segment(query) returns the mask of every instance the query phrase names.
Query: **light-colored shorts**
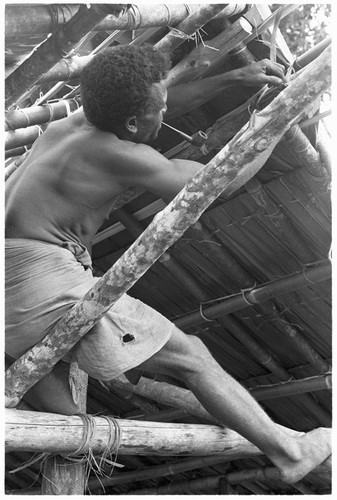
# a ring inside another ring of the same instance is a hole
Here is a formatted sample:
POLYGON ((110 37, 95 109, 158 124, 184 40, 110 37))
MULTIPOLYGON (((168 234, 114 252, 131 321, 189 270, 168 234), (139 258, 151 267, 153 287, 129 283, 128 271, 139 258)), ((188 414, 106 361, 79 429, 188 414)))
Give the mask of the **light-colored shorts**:
MULTIPOLYGON (((59 246, 39 241, 27 239, 6 239, 5 255, 6 259, 5 271, 6 283, 5 295, 6 311, 6 353, 15 359, 19 357, 43 338, 63 315, 100 279, 93 277, 91 267, 91 258, 85 247, 72 241, 59 246)), ((105 380, 112 379, 129 370, 136 367, 161 349, 171 337, 174 326, 169 320, 153 309, 140 301, 125 294, 118 300, 106 314, 68 353, 63 359, 68 362, 76 361, 81 369, 94 378, 105 380)))

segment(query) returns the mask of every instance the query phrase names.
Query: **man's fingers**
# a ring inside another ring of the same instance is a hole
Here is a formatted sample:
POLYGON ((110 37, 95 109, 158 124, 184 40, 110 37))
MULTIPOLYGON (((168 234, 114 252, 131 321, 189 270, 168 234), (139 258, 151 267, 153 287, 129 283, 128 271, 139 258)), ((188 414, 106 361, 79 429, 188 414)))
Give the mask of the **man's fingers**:
POLYGON ((272 73, 272 74, 277 76, 282 79, 282 82, 285 81, 285 75, 284 73, 285 69, 283 65, 278 63, 274 63, 268 60, 267 60, 264 62, 267 69, 266 72, 268 74, 272 73))
POLYGON ((270 76, 266 75, 265 79, 265 83, 275 86, 281 85, 283 82, 284 81, 283 78, 279 78, 275 76, 270 76))

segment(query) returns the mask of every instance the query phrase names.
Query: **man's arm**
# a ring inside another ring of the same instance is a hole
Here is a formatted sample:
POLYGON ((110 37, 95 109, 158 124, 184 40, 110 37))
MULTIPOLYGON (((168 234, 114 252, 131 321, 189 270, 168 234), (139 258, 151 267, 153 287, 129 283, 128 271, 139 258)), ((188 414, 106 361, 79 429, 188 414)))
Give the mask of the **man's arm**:
POLYGON ((189 179, 193 177, 204 165, 195 161, 175 159, 168 159, 148 145, 129 143, 119 158, 114 158, 113 164, 118 166, 118 171, 114 168, 113 174, 123 188, 126 189, 132 186, 142 188, 159 196, 168 203, 179 193, 189 179))
POLYGON ((200 106, 222 92, 228 87, 233 85, 256 86, 262 86, 266 84, 277 86, 284 82, 284 68, 281 64, 273 63, 267 59, 264 59, 244 67, 211 77, 170 87, 168 89, 167 108, 166 119, 170 119, 192 110, 200 106))

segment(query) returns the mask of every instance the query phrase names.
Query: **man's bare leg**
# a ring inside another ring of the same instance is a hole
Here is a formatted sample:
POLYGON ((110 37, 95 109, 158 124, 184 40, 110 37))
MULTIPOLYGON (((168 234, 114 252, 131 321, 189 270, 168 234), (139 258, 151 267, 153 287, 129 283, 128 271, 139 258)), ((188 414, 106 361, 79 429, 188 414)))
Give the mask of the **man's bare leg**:
POLYGON ((161 350, 140 366, 143 370, 170 375, 183 381, 210 414, 226 426, 237 432, 258 447, 272 462, 280 472, 280 479, 289 484, 297 482, 331 455, 331 429, 319 428, 305 434, 293 435, 274 423, 247 391, 218 365, 202 342, 196 337, 184 334, 176 328, 173 335, 167 344, 161 350))

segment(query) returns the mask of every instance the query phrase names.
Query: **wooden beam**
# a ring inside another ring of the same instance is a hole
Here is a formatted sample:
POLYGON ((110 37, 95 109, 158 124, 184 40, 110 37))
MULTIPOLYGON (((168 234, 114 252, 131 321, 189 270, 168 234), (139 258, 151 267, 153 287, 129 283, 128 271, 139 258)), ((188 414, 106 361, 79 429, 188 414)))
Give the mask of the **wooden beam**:
MULTIPOLYGON (((145 422, 117 419, 117 424, 122 432, 118 451, 118 455, 146 455, 175 456, 192 455, 196 456, 213 455, 220 455, 227 459, 250 457, 262 455, 261 451, 234 431, 216 426, 150 422, 145 422)), ((60 453, 64 454, 75 452, 83 443, 84 427, 83 420, 78 416, 65 416, 56 414, 6 409, 6 452, 17 451, 60 453)), ((92 450, 96 455, 107 451, 107 447, 116 435, 104 417, 93 416, 94 427, 91 439, 82 452, 92 450)))
POLYGON ((27 390, 52 370, 53 367, 71 348, 111 307, 151 266, 169 247, 183 235, 187 228, 196 222, 207 207, 222 193, 228 195, 234 192, 251 178, 260 170, 287 129, 304 114, 307 107, 331 85, 331 64, 330 49, 326 50, 320 57, 304 69, 301 75, 295 80, 264 109, 255 115, 253 120, 205 166, 191 179, 176 197, 152 222, 143 233, 121 258, 97 283, 57 324, 45 338, 13 364, 6 374, 6 385, 7 406, 15 406, 27 390))
MULTIPOLYGON (((128 455, 187 456, 222 456, 224 461, 230 461, 235 459, 252 458, 263 454, 260 450, 234 431, 226 428, 210 425, 200 425, 146 422, 136 422, 117 418, 116 423, 119 429, 118 456, 128 455)), ((111 446, 116 434, 105 418, 101 417, 91 417, 94 423, 90 430, 85 430, 83 420, 78 416, 65 416, 54 414, 5 409, 6 424, 5 428, 6 442, 5 451, 18 451, 62 453, 72 453, 86 442, 83 451, 91 451, 95 454, 100 454, 107 451, 107 447, 111 446), (90 439, 83 439, 89 431, 90 439)), ((310 473, 321 476, 325 478, 331 474, 331 457, 310 473)), ((292 436, 302 434, 283 427, 292 436)))

